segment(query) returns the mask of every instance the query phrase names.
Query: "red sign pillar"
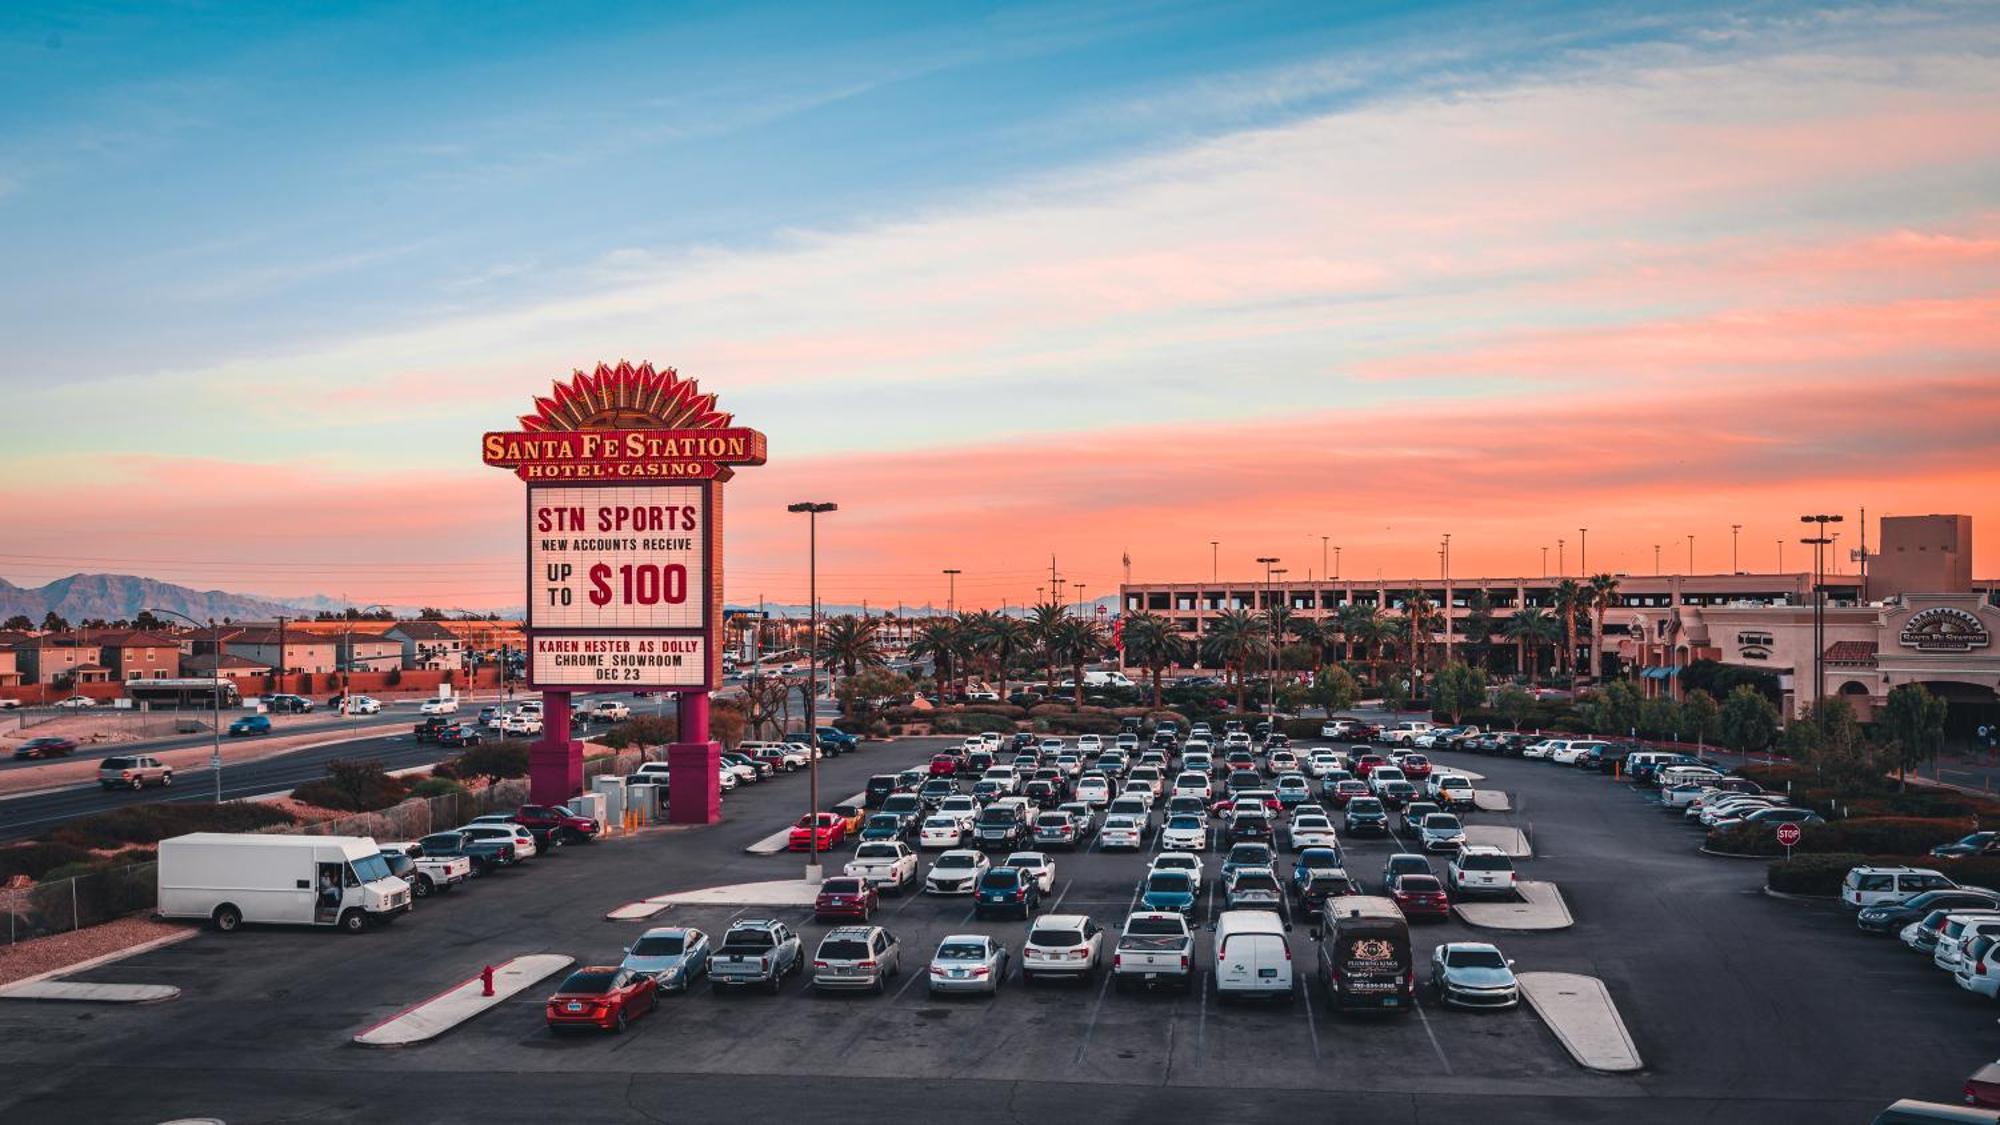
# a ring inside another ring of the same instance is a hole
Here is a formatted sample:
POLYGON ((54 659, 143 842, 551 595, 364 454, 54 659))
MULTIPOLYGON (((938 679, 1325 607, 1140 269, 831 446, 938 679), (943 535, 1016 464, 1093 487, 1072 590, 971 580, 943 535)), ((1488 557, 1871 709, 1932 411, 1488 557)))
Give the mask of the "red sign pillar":
POLYGON ((709 737, 709 692, 693 691, 678 694, 679 740, 668 748, 670 821, 677 824, 711 824, 720 819, 720 793, 719 788, 720 744, 709 737))
POLYGON ((567 691, 549 690, 544 692, 543 737, 529 747, 530 803, 542 805, 561 805, 582 791, 582 743, 570 736, 572 725, 572 694, 567 691))

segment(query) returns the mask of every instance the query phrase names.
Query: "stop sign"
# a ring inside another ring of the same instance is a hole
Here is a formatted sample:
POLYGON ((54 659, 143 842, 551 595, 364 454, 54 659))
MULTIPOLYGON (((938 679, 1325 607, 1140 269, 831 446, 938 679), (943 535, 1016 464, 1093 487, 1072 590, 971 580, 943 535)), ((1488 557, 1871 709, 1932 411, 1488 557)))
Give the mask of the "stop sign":
POLYGON ((1776 840, 1782 846, 1789 848, 1797 844, 1802 836, 1802 829, 1797 823, 1786 823, 1778 826, 1776 830, 1776 840))

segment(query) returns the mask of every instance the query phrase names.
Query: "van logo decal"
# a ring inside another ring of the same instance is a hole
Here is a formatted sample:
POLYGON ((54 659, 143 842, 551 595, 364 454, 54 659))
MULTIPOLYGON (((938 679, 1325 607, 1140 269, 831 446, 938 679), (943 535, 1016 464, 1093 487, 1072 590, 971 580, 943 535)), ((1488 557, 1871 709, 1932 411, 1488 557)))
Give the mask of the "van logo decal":
POLYGON ((1364 939, 1354 942, 1350 949, 1350 956, 1355 959, 1370 961, 1385 961, 1394 958, 1393 943, 1382 939, 1364 939))

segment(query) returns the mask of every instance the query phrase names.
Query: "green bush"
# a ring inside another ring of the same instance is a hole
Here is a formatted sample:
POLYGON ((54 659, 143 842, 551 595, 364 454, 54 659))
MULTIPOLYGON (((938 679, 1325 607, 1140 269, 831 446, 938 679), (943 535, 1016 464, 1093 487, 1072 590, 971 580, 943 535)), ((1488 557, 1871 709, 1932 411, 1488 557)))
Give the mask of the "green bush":
POLYGON ((466 788, 458 782, 448 778, 434 776, 423 779, 410 788, 409 793, 411 797, 428 799, 440 796, 467 793, 466 788))
POLYGON ((982 712, 958 712, 939 715, 932 720, 933 732, 940 734, 976 734, 988 732, 1011 733, 1017 729, 1017 722, 1012 719, 982 712))
POLYGON ((111 848, 126 844, 155 844, 161 839, 192 832, 247 832, 298 822, 292 815, 265 803, 235 802, 220 804, 162 802, 130 806, 79 818, 62 825, 49 834, 49 840, 83 848, 111 848))
POLYGON ((1016 721, 1026 719, 1028 715, 1027 710, 1016 705, 999 703, 975 703, 953 708, 957 713, 993 715, 1016 721))
POLYGON ((495 781, 527 776, 529 752, 527 743, 516 741, 478 744, 438 765, 433 771, 434 775, 452 779, 471 780, 484 777, 495 781))
POLYGON ((88 850, 65 843, 49 842, 37 842, 0 849, 0 884, 22 874, 38 880, 49 871, 65 865, 90 862, 92 855, 88 850))
POLYGON ((328 763, 326 777, 298 786, 291 795, 296 800, 323 808, 352 812, 371 812, 389 808, 406 798, 407 786, 398 778, 389 776, 382 762, 375 760, 334 759, 328 763))
POLYGON ((1318 737, 1320 728, 1325 720, 1318 718, 1295 718, 1282 721, 1280 725, 1282 733, 1293 739, 1309 739, 1318 737))
POLYGON ((615 725, 595 740, 600 744, 618 750, 641 745, 668 745, 679 738, 677 720, 659 716, 641 715, 615 725))
MULTIPOLYGON (((1805 828, 1793 853, 1822 854, 1856 853, 1926 855, 1931 847, 1961 838, 1970 828, 1965 820, 1897 817, 1878 817, 1842 820, 1805 828)), ((1737 854, 1780 856, 1785 851, 1777 842, 1773 828, 1746 825, 1710 832, 1706 844, 1712 850, 1737 854)))

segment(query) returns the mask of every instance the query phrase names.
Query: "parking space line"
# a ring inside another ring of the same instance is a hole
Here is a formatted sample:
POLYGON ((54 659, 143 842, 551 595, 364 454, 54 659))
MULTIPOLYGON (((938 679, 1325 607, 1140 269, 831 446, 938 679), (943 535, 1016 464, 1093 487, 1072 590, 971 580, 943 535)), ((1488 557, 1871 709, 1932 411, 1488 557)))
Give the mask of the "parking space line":
POLYGON ((1412 1002, 1422 1026, 1445 1073, 1449 1076, 1453 1074, 1453 1070, 1429 1022, 1423 1006, 1419 998, 1412 996, 1412 1002))
POLYGON ((1313 995, 1309 974, 1301 974, 1300 978, 1305 1002, 1305 1007, 1314 1059, 1317 1061, 1321 1057, 1320 1044, 1317 1034, 1313 995))
POLYGON ((1066 880, 1061 890, 1054 901, 1054 902, 1044 913, 1058 913, 1062 902, 1073 884, 1073 880, 1066 880))
POLYGON ((1094 1032, 1098 1017, 1114 976, 1112 972, 1106 972, 1089 1016, 1084 1033, 1078 1047, 1074 1060, 1074 1065, 1081 1065, 1094 1032))

